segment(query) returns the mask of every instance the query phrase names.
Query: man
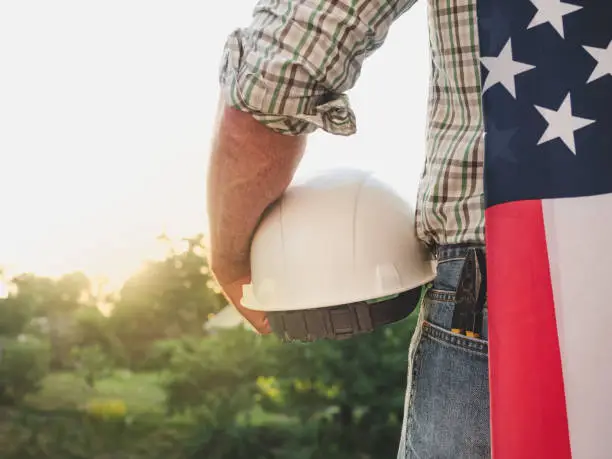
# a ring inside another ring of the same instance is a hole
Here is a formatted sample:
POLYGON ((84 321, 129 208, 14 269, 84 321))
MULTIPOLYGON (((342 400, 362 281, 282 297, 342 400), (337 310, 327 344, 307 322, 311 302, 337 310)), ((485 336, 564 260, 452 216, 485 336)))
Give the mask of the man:
MULTIPOLYGON (((208 195, 211 230, 211 268, 228 298, 261 333, 271 332, 263 314, 243 309, 240 304, 242 286, 249 281, 249 248, 251 237, 265 209, 282 194, 291 181, 305 149, 307 134, 319 128, 334 134, 349 135, 355 132, 355 118, 344 93, 354 86, 366 58, 382 45, 391 26, 416 0, 320 0, 316 1, 259 0, 250 27, 236 31, 228 38, 221 70, 222 105, 211 158, 208 195)), ((409 368, 404 421, 398 458, 481 458, 490 457, 486 312, 481 276, 484 251, 483 146, 478 35, 476 27, 476 0, 429 0, 429 21, 432 64, 427 137, 427 154, 417 202, 417 234, 438 258, 438 275, 424 305, 409 353, 409 368)))

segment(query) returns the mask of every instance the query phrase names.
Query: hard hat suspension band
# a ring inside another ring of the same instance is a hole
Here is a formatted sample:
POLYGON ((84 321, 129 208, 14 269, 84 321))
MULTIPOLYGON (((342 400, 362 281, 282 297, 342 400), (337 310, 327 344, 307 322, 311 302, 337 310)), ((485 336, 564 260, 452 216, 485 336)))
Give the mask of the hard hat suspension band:
POLYGON ((426 287, 419 287, 399 294, 388 300, 380 300, 375 304, 368 304, 367 301, 326 308, 292 311, 283 311, 269 312, 267 316, 273 331, 285 341, 297 341, 310 342, 320 339, 341 340, 349 338, 358 334, 370 332, 379 327, 400 321, 412 313, 421 302, 427 289, 426 287))

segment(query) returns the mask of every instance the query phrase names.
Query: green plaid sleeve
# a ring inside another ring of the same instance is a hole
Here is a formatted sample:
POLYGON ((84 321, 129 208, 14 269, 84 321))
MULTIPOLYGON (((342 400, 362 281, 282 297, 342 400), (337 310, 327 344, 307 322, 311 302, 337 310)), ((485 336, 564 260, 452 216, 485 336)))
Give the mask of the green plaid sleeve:
POLYGON ((393 22, 417 0, 259 0, 254 10, 250 27, 235 30, 228 38, 224 49, 220 73, 220 82, 225 102, 232 107, 249 113, 273 130, 288 135, 307 134, 319 128, 334 134, 351 136, 356 130, 356 121, 346 93, 357 82, 364 60, 382 45, 393 22))

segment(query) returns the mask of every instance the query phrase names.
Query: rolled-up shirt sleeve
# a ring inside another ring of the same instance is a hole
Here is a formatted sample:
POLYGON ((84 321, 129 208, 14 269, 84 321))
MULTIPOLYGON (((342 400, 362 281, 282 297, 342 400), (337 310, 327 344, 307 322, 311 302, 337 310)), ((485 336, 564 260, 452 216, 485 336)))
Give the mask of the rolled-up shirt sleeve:
POLYGON ((250 27, 235 30, 228 38, 224 48, 220 72, 220 82, 224 101, 228 106, 250 113, 259 121, 274 131, 289 135, 307 134, 320 128, 333 134, 350 135, 356 131, 356 122, 346 92, 353 87, 359 77, 364 60, 382 45, 393 22, 414 4, 415 0, 260 0, 256 5, 250 27))

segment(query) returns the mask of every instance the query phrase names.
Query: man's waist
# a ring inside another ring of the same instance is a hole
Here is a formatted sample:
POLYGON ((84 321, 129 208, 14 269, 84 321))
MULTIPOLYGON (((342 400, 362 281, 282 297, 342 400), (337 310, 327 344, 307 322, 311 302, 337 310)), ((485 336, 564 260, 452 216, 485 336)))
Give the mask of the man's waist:
POLYGON ((487 299, 487 282, 485 252, 485 247, 481 244, 456 244, 437 247, 436 256, 438 262, 437 275, 433 283, 433 288, 428 293, 429 300, 425 316, 427 320, 450 331, 470 337, 486 337, 487 315, 486 307, 487 299))
POLYGON ((429 247, 436 247, 450 245, 478 244, 483 245, 485 241, 484 234, 485 227, 484 218, 484 198, 481 194, 477 194, 454 199, 431 196, 436 187, 430 183, 422 182, 417 204, 416 227, 418 237, 429 247))
POLYGON ((466 242, 466 243, 435 245, 433 246, 435 260, 439 263, 452 260, 464 260, 471 251, 478 251, 484 254, 486 251, 484 243, 474 242, 466 242))
MULTIPOLYGON (((433 249, 433 255, 437 264, 437 268, 436 277, 433 283, 433 288, 430 292, 430 297, 441 300, 455 302, 458 291, 461 290, 461 283, 467 276, 474 284, 479 284, 484 283, 485 292, 486 294, 486 250, 484 244, 476 243, 465 243, 461 244, 449 244, 437 246, 433 249)), ((471 292, 476 295, 475 289, 471 292)), ((476 289, 476 285, 472 286, 476 289)))

